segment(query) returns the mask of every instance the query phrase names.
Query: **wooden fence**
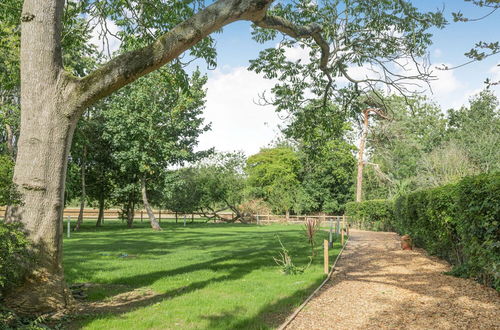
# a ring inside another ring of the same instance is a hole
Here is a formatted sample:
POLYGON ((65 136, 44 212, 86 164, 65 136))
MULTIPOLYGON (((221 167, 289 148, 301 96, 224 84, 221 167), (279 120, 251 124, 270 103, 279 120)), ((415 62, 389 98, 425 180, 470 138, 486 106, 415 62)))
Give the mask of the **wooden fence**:
MULTIPOLYGON (((301 224, 305 222, 307 218, 315 218, 319 219, 324 223, 332 221, 337 222, 342 220, 342 216, 336 215, 329 215, 325 214, 319 215, 290 215, 287 217, 286 215, 264 214, 257 214, 250 217, 252 218, 251 222, 260 224, 281 223, 301 224)), ((161 219, 172 219, 176 217, 176 213, 167 210, 157 209, 152 211, 156 218, 161 221, 161 219)), ((73 221, 78 217, 80 210, 79 208, 65 208, 63 215, 64 219, 70 217, 73 221)), ((99 210, 92 208, 85 208, 83 212, 84 219, 98 219, 99 210)), ((104 211, 104 219, 120 219, 120 209, 108 209, 104 211)), ((148 221, 148 216, 146 210, 136 210, 134 216, 135 220, 139 220, 148 221)), ((192 219, 201 219, 205 217, 199 213, 190 213, 185 215, 189 221, 192 219)), ((224 212, 218 214, 225 218, 230 219, 234 216, 234 213, 224 212)), ((3 218, 5 211, 5 206, 0 206, 0 217, 3 218)), ((178 213, 177 215, 180 221, 182 221, 184 214, 178 213)), ((349 220, 347 216, 345 221, 349 220)))

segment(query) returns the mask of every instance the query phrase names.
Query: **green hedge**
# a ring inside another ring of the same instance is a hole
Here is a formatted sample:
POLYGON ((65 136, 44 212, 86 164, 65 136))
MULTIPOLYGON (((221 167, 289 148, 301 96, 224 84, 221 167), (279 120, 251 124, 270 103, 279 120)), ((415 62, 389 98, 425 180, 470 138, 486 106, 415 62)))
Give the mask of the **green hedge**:
POLYGON ((367 200, 369 201, 357 202, 350 202, 346 204, 346 215, 352 218, 351 223, 362 229, 381 231, 389 231, 393 230, 394 213, 393 210, 394 205, 392 201, 386 200, 367 200))
POLYGON ((453 274, 460 276, 474 278, 483 283, 500 290, 500 172, 464 178, 456 184, 448 185, 432 189, 418 191, 399 197, 395 203, 395 216, 392 224, 399 233, 411 235, 416 245, 422 247, 432 254, 442 257, 454 265, 453 274))
POLYGON ((33 259, 30 253, 28 240, 18 224, 6 224, 0 221, 0 297, 6 290, 20 283, 27 270, 32 266, 33 259))

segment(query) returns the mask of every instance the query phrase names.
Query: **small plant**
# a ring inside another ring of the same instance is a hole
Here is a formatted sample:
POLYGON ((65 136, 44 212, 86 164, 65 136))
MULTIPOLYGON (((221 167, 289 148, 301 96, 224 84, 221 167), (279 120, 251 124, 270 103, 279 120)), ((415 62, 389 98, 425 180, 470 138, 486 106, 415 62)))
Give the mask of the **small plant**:
POLYGON ((311 257, 310 260, 309 264, 305 267, 299 267, 294 265, 290 256, 287 249, 284 246, 278 235, 277 234, 277 238, 281 246, 281 250, 280 255, 278 258, 274 257, 273 258, 277 265, 281 267, 282 271, 285 275, 291 275, 302 274, 310 265, 312 261, 311 257))
POLYGON ((311 257, 314 257, 315 255, 314 249, 315 245, 315 240, 314 240, 316 233, 320 226, 320 222, 318 219, 314 218, 307 218, 304 227, 305 233, 309 243, 311 247, 311 257))

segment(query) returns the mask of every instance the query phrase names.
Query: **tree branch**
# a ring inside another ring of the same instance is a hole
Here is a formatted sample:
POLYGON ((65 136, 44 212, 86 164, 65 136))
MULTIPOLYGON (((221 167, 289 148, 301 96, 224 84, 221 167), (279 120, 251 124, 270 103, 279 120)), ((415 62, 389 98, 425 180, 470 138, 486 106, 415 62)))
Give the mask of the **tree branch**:
POLYGON ((313 39, 321 49, 321 57, 319 66, 321 70, 326 76, 328 80, 323 99, 324 106, 325 105, 328 97, 328 91, 334 83, 328 69, 328 65, 330 54, 330 48, 328 43, 321 34, 322 30, 321 25, 314 23, 304 26, 298 26, 283 18, 271 15, 265 15, 262 19, 252 22, 256 25, 263 28, 273 29, 288 35, 294 39, 309 38, 313 38, 313 39))
POLYGON ((143 48, 125 53, 111 60, 98 69, 78 81, 77 87, 75 91, 78 98, 75 102, 76 110, 70 114, 78 116, 83 109, 100 99, 108 95, 129 83, 169 62, 213 32, 228 24, 238 20, 258 21, 264 16, 272 0, 219 0, 178 25, 160 37, 153 43, 143 48))

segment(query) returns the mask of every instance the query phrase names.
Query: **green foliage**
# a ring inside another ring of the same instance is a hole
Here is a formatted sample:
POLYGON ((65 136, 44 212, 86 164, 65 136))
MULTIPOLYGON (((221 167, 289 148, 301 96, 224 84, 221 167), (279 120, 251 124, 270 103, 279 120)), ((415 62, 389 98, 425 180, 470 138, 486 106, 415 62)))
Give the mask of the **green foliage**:
POLYGON ((442 144, 446 136, 446 121, 439 107, 423 98, 412 98, 407 101, 400 97, 392 96, 385 101, 390 110, 389 114, 390 120, 377 117, 373 117, 374 120, 370 127, 367 143, 367 147, 369 151, 369 163, 365 168, 364 195, 366 199, 392 198, 412 191, 424 185, 419 175, 420 163, 425 155, 442 144))
POLYGON ((471 177, 466 177, 456 184, 452 184, 437 188, 418 191, 398 198, 395 205, 395 219, 394 224, 399 233, 411 235, 416 245, 425 248, 429 253, 434 254, 446 259, 455 265, 454 273, 461 276, 471 277, 500 290, 500 233, 499 229, 500 209, 500 172, 471 177))
POLYGON ((0 205, 8 205, 15 199, 14 186, 13 188, 12 178, 13 174, 14 164, 10 156, 4 155, 0 155, 0 205))
POLYGON ((7 224, 0 221, 0 294, 20 283, 26 273, 32 265, 33 260, 28 239, 18 224, 7 224))
POLYGON ((199 208, 203 213, 214 215, 219 212, 228 209, 237 214, 240 214, 239 205, 243 202, 244 196, 245 179, 243 175, 244 157, 243 153, 215 153, 215 154, 199 162, 194 169, 194 182, 193 187, 197 188, 192 192, 200 195, 199 208))
POLYGON ((500 148, 497 147, 500 143, 500 111, 498 98, 490 90, 484 90, 470 99, 468 107, 464 106, 457 110, 450 110, 448 114, 449 132, 452 142, 463 149, 471 161, 481 172, 494 171, 500 170, 500 148))
POLYGON ((258 153, 249 157, 247 160, 245 170, 248 176, 247 183, 252 197, 259 198, 264 198, 273 208, 275 212, 288 212, 293 209, 296 204, 296 198, 297 194, 300 189, 299 173, 301 165, 300 160, 297 154, 291 147, 285 146, 279 146, 274 148, 264 148, 258 153))
POLYGON ((497 97, 487 89, 470 99, 470 106, 464 106, 457 110, 450 109, 446 118, 438 107, 421 98, 409 99, 410 104, 405 104, 401 98, 391 97, 386 101, 391 110, 390 114, 391 120, 375 120, 371 126, 367 144, 369 149, 369 162, 365 168, 364 183, 365 195, 367 199, 380 198, 394 198, 417 189, 435 187, 451 183, 455 183, 465 176, 498 170, 500 162, 500 149, 496 146, 500 145, 500 117, 497 97))
POLYGON ((167 208, 168 210, 179 213, 191 213, 196 211, 201 207, 202 189, 199 189, 197 178, 197 172, 195 168, 183 168, 178 170, 169 172, 166 177, 162 202, 163 206, 167 208))
POLYGON ((350 202, 346 204, 346 215, 352 218, 358 227, 365 229, 379 231, 389 231, 393 230, 394 214, 394 202, 390 200, 368 200, 361 202, 350 202))

